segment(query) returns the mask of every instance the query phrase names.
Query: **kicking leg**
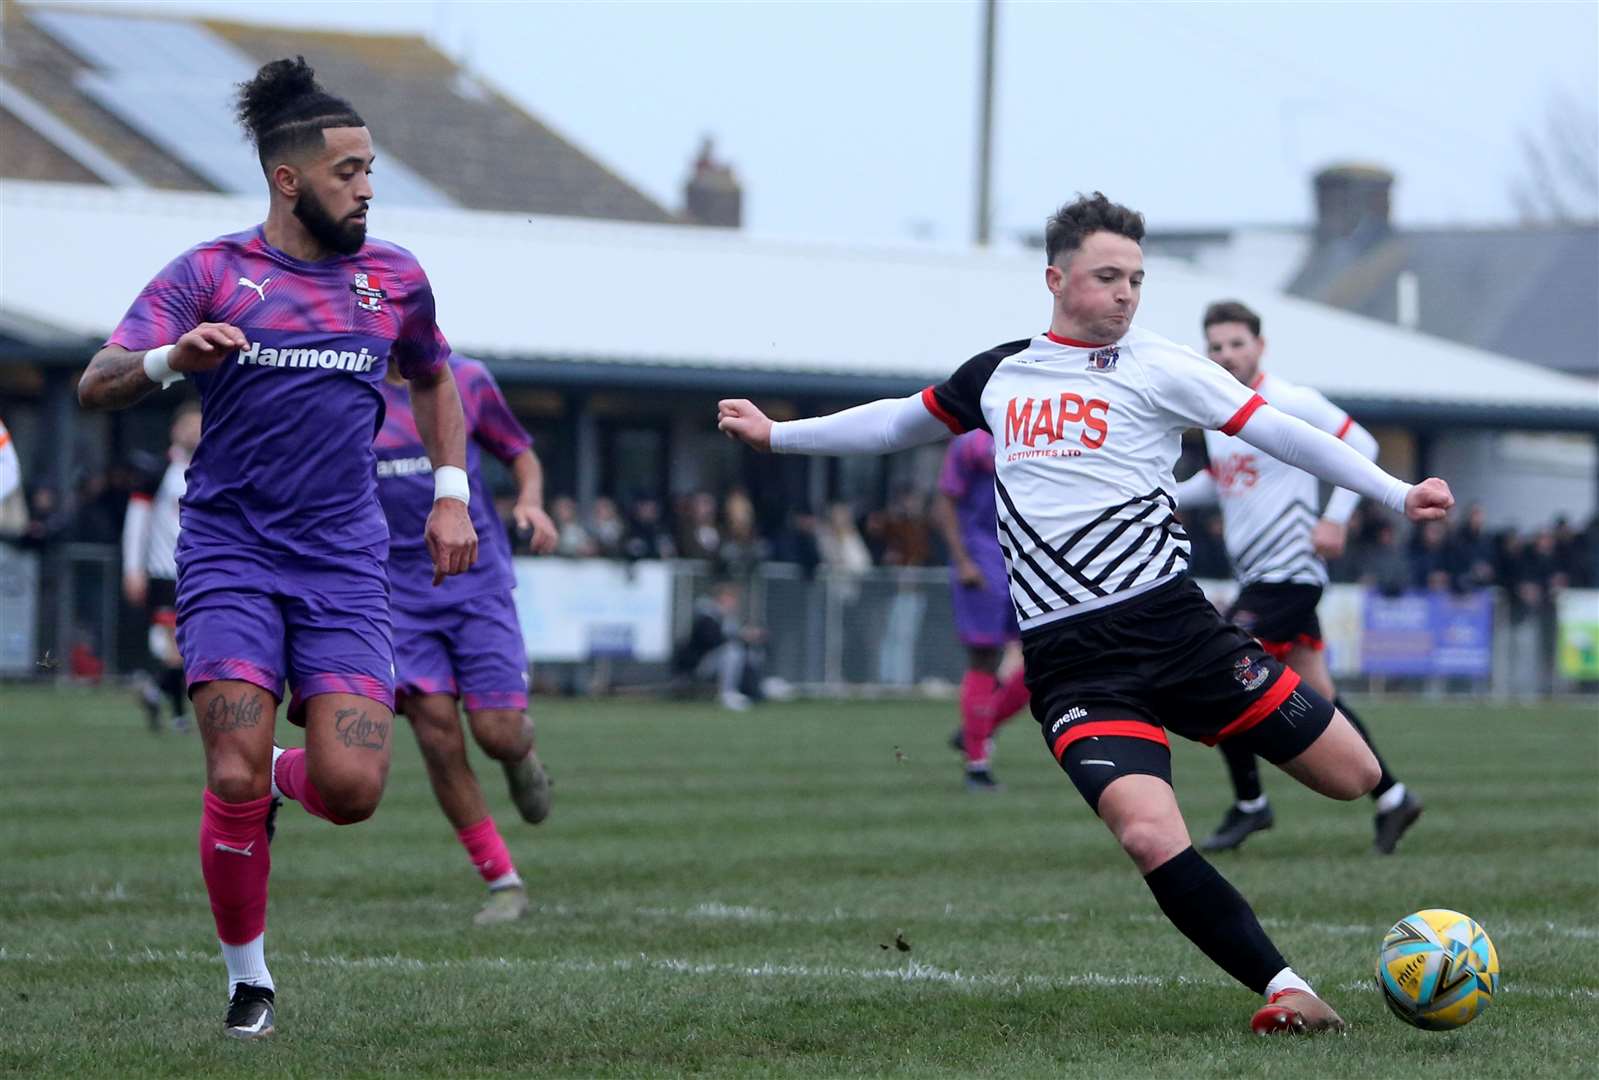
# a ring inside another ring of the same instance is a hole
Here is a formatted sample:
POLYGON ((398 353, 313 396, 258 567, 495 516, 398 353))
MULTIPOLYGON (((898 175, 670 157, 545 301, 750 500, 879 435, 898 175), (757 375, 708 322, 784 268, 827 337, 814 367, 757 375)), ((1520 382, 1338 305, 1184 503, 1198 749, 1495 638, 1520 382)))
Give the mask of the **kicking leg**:
POLYGON ((1169 750, 1152 740, 1112 736, 1079 742, 1066 748, 1061 762, 1086 797, 1092 795, 1104 772, 1093 763, 1113 760, 1120 774, 1098 791, 1096 810, 1140 872, 1164 914, 1182 933, 1228 974, 1269 1001, 1251 1023, 1259 1031, 1339 1030, 1345 1024, 1288 965, 1241 894, 1193 848, 1169 781, 1169 750), (1123 772, 1143 767, 1151 772, 1123 772), (1154 774, 1163 767, 1167 775, 1154 774))

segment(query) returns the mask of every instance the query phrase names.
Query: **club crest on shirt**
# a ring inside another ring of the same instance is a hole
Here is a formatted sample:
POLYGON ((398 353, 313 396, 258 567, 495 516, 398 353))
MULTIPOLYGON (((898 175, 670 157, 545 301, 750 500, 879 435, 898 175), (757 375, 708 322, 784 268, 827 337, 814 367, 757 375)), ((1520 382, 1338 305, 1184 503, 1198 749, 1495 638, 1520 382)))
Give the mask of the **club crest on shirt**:
POLYGON ((1089 354, 1086 370, 1105 372, 1114 371, 1119 357, 1119 347, 1115 345, 1096 350, 1089 354))
POLYGON ((382 311, 381 301, 385 299, 387 294, 380 286, 378 277, 374 274, 362 271, 355 273, 351 289, 358 296, 357 307, 370 312, 382 311))
POLYGON ((1236 681, 1247 690, 1251 691, 1260 687, 1269 677, 1269 669, 1259 661, 1246 656, 1238 659, 1235 663, 1233 669, 1233 675, 1236 681))

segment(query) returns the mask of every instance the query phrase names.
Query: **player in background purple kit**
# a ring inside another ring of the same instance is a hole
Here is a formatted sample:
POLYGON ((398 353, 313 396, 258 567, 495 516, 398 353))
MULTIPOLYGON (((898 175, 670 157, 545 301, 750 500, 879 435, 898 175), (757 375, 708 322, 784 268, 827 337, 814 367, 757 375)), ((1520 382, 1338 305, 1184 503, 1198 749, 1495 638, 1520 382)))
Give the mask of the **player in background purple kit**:
POLYGON ((970 658, 960 689, 961 724, 950 744, 965 754, 967 790, 990 791, 999 789, 987 762, 993 734, 998 727, 1028 704, 1029 697, 1020 660, 1020 633, 1008 586, 1008 570, 997 538, 993 435, 979 428, 951 441, 939 477, 933 515, 951 555, 951 591, 957 632, 970 658))
POLYGON ((392 534, 388 566, 395 634, 397 697, 419 743, 435 796, 489 890, 489 899, 473 920, 482 926, 521 918, 528 908, 527 892, 494 821, 469 761, 457 705, 464 706, 473 737, 486 754, 503 765, 517 810, 528 823, 540 823, 550 811, 550 784, 534 749, 533 724, 527 713, 527 658, 512 592, 515 586, 509 543, 480 470, 480 446, 511 467, 519 487, 513 514, 519 529, 531 531, 531 550, 546 555, 556 548, 557 530, 543 508, 543 475, 530 435, 520 426, 487 368, 453 353, 440 338, 459 389, 467 428, 466 468, 471 488, 473 525, 480 539, 479 560, 470 571, 433 587, 431 559, 421 536, 433 500, 432 467, 412 411, 412 395, 400 373, 391 368, 381 387, 388 409, 375 443, 379 497, 392 534))
POLYGON ((203 433, 189 468, 176 561, 178 637, 189 692, 205 748, 206 779, 199 839, 201 866, 228 972, 230 998, 225 1034, 251 1040, 273 1032, 276 988, 263 956, 272 816, 279 792, 338 825, 371 816, 384 788, 391 751, 393 664, 386 564, 389 532, 377 497, 372 441, 384 411, 380 384, 391 364, 412 381, 412 403, 438 482, 425 533, 436 582, 471 567, 478 547, 468 511, 464 420, 456 386, 435 337, 433 296, 427 277, 408 251, 365 236, 374 150, 365 124, 348 103, 323 91, 303 59, 273 61, 240 87, 237 116, 256 146, 270 191, 264 224, 201 244, 174 259, 147 285, 79 381, 79 403, 90 409, 120 409, 187 375, 196 385, 203 408, 203 433), (293 696, 288 715, 306 728, 305 749, 273 750, 274 717, 286 678, 293 696))

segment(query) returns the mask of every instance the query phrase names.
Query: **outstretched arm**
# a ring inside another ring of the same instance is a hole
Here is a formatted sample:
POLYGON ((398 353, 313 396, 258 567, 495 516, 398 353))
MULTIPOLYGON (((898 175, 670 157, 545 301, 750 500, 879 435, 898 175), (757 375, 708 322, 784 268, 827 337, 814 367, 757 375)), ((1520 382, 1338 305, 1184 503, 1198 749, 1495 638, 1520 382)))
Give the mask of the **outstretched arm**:
POLYGON ((884 454, 951 437, 951 430, 927 409, 921 394, 900 398, 885 398, 826 416, 774 423, 760 409, 745 399, 722 400, 718 408, 718 429, 760 451, 825 455, 884 454))
POLYGON ((1377 501, 1414 521, 1442 519, 1455 501, 1445 481, 1432 477, 1412 486, 1392 476, 1339 439, 1264 403, 1253 411, 1236 434, 1240 439, 1288 464, 1304 470, 1332 484, 1377 501))

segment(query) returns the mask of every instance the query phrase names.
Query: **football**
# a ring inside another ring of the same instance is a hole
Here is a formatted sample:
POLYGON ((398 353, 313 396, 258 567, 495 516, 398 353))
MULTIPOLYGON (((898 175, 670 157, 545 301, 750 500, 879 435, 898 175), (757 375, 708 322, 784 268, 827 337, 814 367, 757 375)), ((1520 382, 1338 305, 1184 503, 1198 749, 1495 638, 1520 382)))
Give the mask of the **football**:
POLYGON ((1425 1030, 1451 1030, 1468 1024, 1488 1006, 1498 988, 1500 969, 1497 951, 1483 928, 1469 916, 1447 909, 1425 909, 1401 919, 1385 935, 1376 965, 1376 980, 1390 1011, 1407 1023, 1425 1030))

